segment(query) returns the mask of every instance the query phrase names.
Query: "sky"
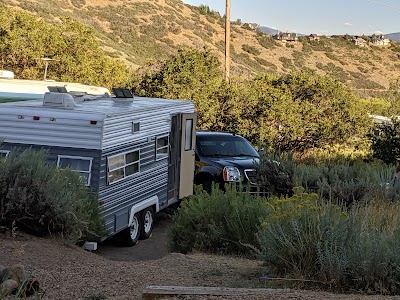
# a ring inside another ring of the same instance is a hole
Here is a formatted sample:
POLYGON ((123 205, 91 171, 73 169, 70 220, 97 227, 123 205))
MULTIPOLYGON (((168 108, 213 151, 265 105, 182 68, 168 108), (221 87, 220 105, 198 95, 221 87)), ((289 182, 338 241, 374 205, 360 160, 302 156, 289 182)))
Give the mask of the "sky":
MULTIPOLYGON (((302 0, 231 0, 231 20, 235 21, 239 19, 244 23, 255 23, 285 32, 295 32, 299 34, 340 35, 346 34, 355 35, 371 35, 375 33, 381 33, 386 34, 391 33, 400 32, 400 0, 302 0)), ((225 15, 226 4, 226 0, 183 0, 184 3, 199 6, 200 4, 207 5, 213 10, 219 11, 221 15, 225 15)))

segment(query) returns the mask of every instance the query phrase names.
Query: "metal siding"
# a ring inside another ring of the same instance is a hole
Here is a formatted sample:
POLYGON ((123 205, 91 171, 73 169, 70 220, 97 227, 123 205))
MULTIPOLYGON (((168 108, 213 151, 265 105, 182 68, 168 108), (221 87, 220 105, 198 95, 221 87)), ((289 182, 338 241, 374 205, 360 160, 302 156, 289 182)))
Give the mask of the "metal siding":
POLYGON ((43 106, 40 100, 0 103, 0 137, 4 138, 6 142, 15 143, 26 143, 40 145, 94 149, 105 149, 112 148, 125 143, 129 144, 133 139, 146 141, 147 137, 157 135, 162 132, 170 130, 169 120, 171 113, 194 112, 194 104, 190 101, 173 100, 135 97, 134 99, 100 98, 95 100, 82 102, 76 101, 76 106, 72 109, 49 107, 43 106), (141 130, 137 133, 131 134, 131 121, 141 122, 141 130), (40 121, 33 121, 32 116, 41 116, 40 121), (97 120, 97 125, 91 125, 89 120, 97 120), (18 115, 23 115, 25 119, 18 119, 18 115), (57 120, 52 122, 48 118, 54 118, 57 120), (105 121, 103 129, 103 119, 105 121))
POLYGON ((99 199, 104 201, 102 214, 106 222, 106 227, 110 234, 124 227, 125 229, 128 225, 128 221, 124 226, 118 221, 118 228, 115 228, 115 215, 119 215, 125 212, 130 212, 131 207, 136 204, 155 195, 159 197, 161 202, 165 203, 167 191, 167 181, 168 159, 155 161, 155 141, 151 141, 138 147, 138 143, 133 143, 128 147, 124 147, 117 150, 102 152, 101 165, 99 199), (120 153, 128 152, 140 148, 140 172, 137 173, 120 181, 111 184, 107 184, 107 157, 120 153))
POLYGON ((143 108, 125 115, 111 116, 107 117, 104 121, 104 128, 102 145, 103 149, 109 149, 121 144, 133 142, 132 140, 145 142, 150 137, 158 136, 170 132, 170 127, 171 115, 174 113, 189 112, 193 112, 193 108, 190 104, 191 102, 187 101, 187 104, 184 102, 179 105, 167 106, 143 108), (140 132, 132 132, 132 123, 140 122, 140 132))
POLYGON ((51 146, 52 161, 56 159, 56 155, 61 154, 93 157, 97 154, 93 162, 92 171, 92 185, 99 196, 99 200, 103 200, 102 214, 105 218, 106 226, 110 234, 127 226, 123 224, 123 216, 130 212, 132 206, 153 196, 158 196, 160 203, 160 207, 165 207, 167 203, 168 159, 155 161, 155 137, 170 133, 170 119, 172 114, 185 112, 189 113, 194 112, 194 103, 189 101, 143 98, 126 99, 104 98, 92 101, 80 102, 72 109, 53 108, 43 106, 41 101, 29 101, 5 103, 0 104, 0 139, 2 135, 8 143, 12 142, 22 147, 28 147, 35 144, 38 149, 42 145, 51 146), (107 185, 107 156, 129 151, 137 148, 141 150, 140 165, 140 172, 111 185, 107 185), (133 122, 140 122, 140 131, 132 134, 131 127, 133 122), (37 115, 41 117, 41 121, 34 121, 31 117, 37 115), (89 120, 97 120, 97 125, 90 125, 89 120), (18 120, 17 115, 24 115, 26 119, 18 120), (86 150, 81 148, 102 150, 103 152, 86 150), (55 123, 45 118, 56 118, 55 123), (122 216, 118 219, 116 228, 116 215, 122 216))
POLYGON ((44 112, 36 111, 32 112, 3 109, 0 105, 0 137, 6 142, 12 143, 53 146, 60 147, 82 148, 89 149, 100 149, 101 145, 102 121, 98 120, 96 125, 91 125, 87 115, 78 117, 74 115, 68 116, 64 114, 44 112), (38 116, 41 120, 33 120, 33 116, 38 116), (25 119, 17 119, 20 114, 25 119), (56 121, 50 121, 50 118, 54 118, 56 121))
POLYGON ((24 151, 30 148, 35 151, 44 150, 48 151, 47 162, 56 165, 57 161, 58 155, 66 155, 73 156, 88 157, 93 158, 91 172, 91 180, 89 188, 93 193, 97 193, 99 188, 99 176, 101 157, 101 152, 98 150, 78 149, 74 148, 56 147, 50 147, 46 145, 36 145, 20 144, 16 144, 4 142, 0 149, 5 150, 9 150, 12 152, 22 153, 24 151))

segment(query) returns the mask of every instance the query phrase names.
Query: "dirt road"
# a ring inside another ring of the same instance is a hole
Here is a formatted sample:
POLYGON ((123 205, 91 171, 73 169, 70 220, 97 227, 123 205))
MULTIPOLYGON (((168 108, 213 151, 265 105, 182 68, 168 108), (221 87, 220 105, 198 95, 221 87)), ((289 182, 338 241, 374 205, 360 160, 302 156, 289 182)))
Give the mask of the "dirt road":
POLYGON ((107 259, 115 261, 146 261, 159 259, 168 255, 168 239, 167 241, 168 228, 171 223, 171 218, 173 211, 169 211, 165 212, 162 212, 156 215, 156 220, 152 235, 148 240, 141 240, 133 247, 121 247, 117 246, 111 241, 107 241, 98 245, 98 249, 95 253, 107 259))
MULTIPOLYGON (((191 253, 187 255, 176 253, 167 253, 167 229, 170 222, 167 218, 161 218, 156 224, 153 235, 149 240, 139 242, 136 246, 129 248, 117 247, 107 243, 99 245, 99 250, 95 252, 89 252, 75 246, 68 246, 64 244, 60 240, 39 238, 20 233, 13 237, 8 234, 0 234, 0 265, 9 266, 16 264, 21 264, 39 280, 41 288, 39 296, 32 299, 53 300, 69 300, 74 299, 91 300, 95 299, 108 300, 123 300, 142 299, 143 292, 147 286, 212 287, 245 288, 259 288, 272 287, 260 281, 260 276, 268 274, 261 262, 237 257, 222 256, 199 253, 191 253)), ((162 298, 166 299, 209 300, 258 300, 262 299, 275 300, 317 300, 321 299, 334 300, 400 300, 400 297, 395 297, 356 295, 343 295, 324 292, 288 290, 283 292, 279 290, 273 290, 267 294, 262 295, 252 294, 237 296, 219 297, 201 296, 186 296, 178 298, 162 298)))

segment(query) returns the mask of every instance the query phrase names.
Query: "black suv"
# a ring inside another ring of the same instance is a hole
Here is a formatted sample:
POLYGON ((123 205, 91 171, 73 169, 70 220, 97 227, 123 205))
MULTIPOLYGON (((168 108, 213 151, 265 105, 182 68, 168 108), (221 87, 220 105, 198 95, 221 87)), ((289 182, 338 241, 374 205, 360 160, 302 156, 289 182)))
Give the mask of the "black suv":
POLYGON ((194 184, 202 185, 204 190, 210 191, 213 182, 217 183, 222 190, 224 187, 225 183, 241 183, 245 189, 255 187, 255 173, 254 164, 259 162, 260 157, 258 152, 254 148, 246 139, 238 135, 229 133, 200 131, 196 133, 195 175, 194 184))

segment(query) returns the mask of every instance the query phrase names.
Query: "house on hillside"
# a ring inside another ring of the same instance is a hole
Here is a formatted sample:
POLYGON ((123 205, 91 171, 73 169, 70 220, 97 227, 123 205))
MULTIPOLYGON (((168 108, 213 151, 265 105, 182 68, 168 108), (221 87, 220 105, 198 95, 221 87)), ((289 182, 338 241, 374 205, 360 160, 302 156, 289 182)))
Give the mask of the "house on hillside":
POLYGON ((385 37, 385 36, 381 34, 379 35, 373 35, 371 38, 371 44, 377 46, 386 46, 390 44, 390 40, 385 37))
POLYGON ((244 27, 251 30, 257 30, 259 28, 259 24, 255 23, 244 23, 243 26, 244 27))
POLYGON ((277 34, 272 37, 276 40, 287 42, 298 42, 298 37, 296 33, 287 33, 289 32, 284 33, 278 32, 277 34))
POLYGON ((311 34, 308 36, 308 40, 311 41, 319 41, 320 39, 320 37, 316 34, 311 34))
POLYGON ((355 44, 357 46, 361 47, 365 47, 367 44, 366 40, 362 39, 364 38, 357 37, 352 40, 353 44, 355 44))

